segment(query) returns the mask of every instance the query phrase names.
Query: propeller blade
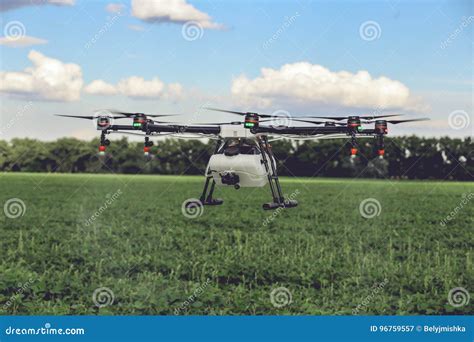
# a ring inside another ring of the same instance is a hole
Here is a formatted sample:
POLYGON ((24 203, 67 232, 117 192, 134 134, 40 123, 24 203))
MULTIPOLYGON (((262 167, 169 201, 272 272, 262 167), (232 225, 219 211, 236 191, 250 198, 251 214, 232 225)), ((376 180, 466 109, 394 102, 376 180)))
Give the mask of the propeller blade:
POLYGON ((314 118, 319 118, 328 119, 335 120, 337 121, 347 119, 347 117, 346 116, 342 117, 338 117, 322 116, 318 116, 314 118))
MULTIPOLYGON (((291 121, 302 122, 316 124, 323 124, 330 123, 332 122, 322 121, 315 121, 309 120, 295 119, 291 117, 289 117, 288 120, 291 121)), ((259 122, 267 122, 276 121, 271 119, 269 120, 262 120, 259 122)), ((347 124, 341 123, 333 123, 340 126, 344 126, 347 124)))
POLYGON ((290 120, 293 120, 299 122, 311 123, 316 124, 324 124, 327 122, 325 121, 313 121, 309 120, 295 119, 290 118, 290 120))
POLYGON ((386 122, 393 124, 397 124, 407 122, 424 121, 428 121, 431 119, 427 118, 419 118, 417 119, 400 120, 389 120, 386 122))
POLYGON ((362 116, 359 118, 364 119, 373 119, 389 117, 399 116, 403 116, 405 114, 387 114, 389 115, 384 115, 372 116, 374 115, 370 116, 371 115, 367 116, 368 115, 364 116, 362 116))
POLYGON ((151 117, 159 117, 174 116, 178 116, 181 114, 145 114, 146 116, 151 117))
POLYGON ((95 117, 93 116, 81 116, 69 115, 53 114, 56 116, 66 117, 77 118, 91 120, 95 119, 95 117))
MULTIPOLYGON (((400 116, 404 114, 390 114, 388 115, 383 115, 373 116, 375 115, 367 116, 357 116, 361 119, 368 119, 366 120, 381 118, 389 117, 400 116)), ((338 121, 343 120, 348 120, 348 117, 346 116, 333 117, 325 116, 317 116, 314 118, 319 118, 330 119, 338 121)))
POLYGON ((202 107, 205 109, 222 112, 227 113, 240 115, 244 116, 248 114, 257 114, 259 117, 264 118, 292 118, 290 119, 297 118, 303 118, 301 119, 310 118, 320 118, 322 117, 312 116, 299 116, 285 115, 265 114, 253 112, 244 112, 234 111, 216 108, 210 107, 202 107))
POLYGON ((243 112, 233 111, 229 110, 221 109, 210 107, 204 107, 202 108, 207 109, 209 110, 222 112, 234 114, 241 115, 245 116, 247 113, 243 112))
POLYGON ((239 125, 244 124, 244 122, 238 121, 232 121, 234 122, 229 122, 211 123, 193 123, 193 125, 239 125))
POLYGON ((127 117, 131 117, 137 115, 142 114, 148 117, 159 117, 172 116, 176 116, 180 114, 153 114, 139 113, 125 112, 114 110, 107 110, 112 113, 117 114, 123 115, 127 117))
MULTIPOLYGON (((67 115, 55 114, 55 116, 68 117, 85 119, 92 120, 96 119, 102 116, 99 115, 93 116, 83 116, 67 115)), ((114 119, 123 119, 128 117, 122 116, 112 116, 104 115, 104 117, 114 119)))

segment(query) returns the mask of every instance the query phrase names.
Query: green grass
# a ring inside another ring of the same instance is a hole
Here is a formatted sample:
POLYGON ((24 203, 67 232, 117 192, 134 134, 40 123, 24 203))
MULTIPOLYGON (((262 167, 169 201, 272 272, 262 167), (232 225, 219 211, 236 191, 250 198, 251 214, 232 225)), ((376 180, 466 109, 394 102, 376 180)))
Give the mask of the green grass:
POLYGON ((6 314, 174 314, 177 307, 182 314, 352 314, 357 305, 364 303, 357 314, 450 314, 473 313, 473 301, 459 308, 448 304, 448 291, 458 286, 473 291, 473 235, 474 199, 467 203, 444 228, 440 223, 463 199, 462 195, 474 192, 474 183, 434 182, 403 182, 327 179, 282 179, 283 191, 288 195, 298 192, 299 207, 275 212, 261 210, 261 204, 269 200, 269 189, 217 189, 216 195, 226 200, 221 207, 205 207, 202 216, 191 220, 182 214, 181 207, 184 200, 199 196, 203 183, 203 177, 30 174, 1 174, 0 179, 0 205, 12 198, 20 198, 26 205, 24 216, 9 219, 0 210, 0 313, 6 314), (382 205, 380 215, 370 219, 361 217, 358 206, 365 198, 376 198, 382 205), (114 304, 99 308, 92 301, 94 290, 105 286, 114 292, 114 304), (270 292, 279 287, 286 287, 292 295, 292 302, 282 307, 271 305, 270 292), (88 226, 85 222, 120 188, 121 195, 88 226))

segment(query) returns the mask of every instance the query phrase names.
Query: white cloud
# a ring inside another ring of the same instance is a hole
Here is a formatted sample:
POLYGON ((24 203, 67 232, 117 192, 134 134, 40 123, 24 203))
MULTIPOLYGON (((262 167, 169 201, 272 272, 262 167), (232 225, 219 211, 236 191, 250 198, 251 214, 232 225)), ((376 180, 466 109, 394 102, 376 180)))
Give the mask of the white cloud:
POLYGON ((204 28, 211 29, 223 29, 224 25, 213 22, 211 17, 206 13, 198 10, 192 5, 187 3, 186 0, 132 0, 132 15, 147 22, 160 22, 183 23, 190 21, 196 22, 204 28))
POLYGON ((0 3, 0 11, 5 11, 12 10, 16 8, 24 7, 29 6, 52 5, 61 6, 71 6, 75 4, 75 0, 2 0, 0 3))
POLYGON ((19 36, 14 39, 7 37, 0 37, 0 45, 4 45, 9 47, 18 48, 26 47, 34 45, 39 45, 48 43, 48 41, 43 39, 38 38, 24 35, 25 36, 19 36))
POLYGON ((165 87, 164 83, 160 79, 156 77, 148 81, 141 77, 133 76, 126 79, 122 79, 117 85, 118 91, 123 94, 132 97, 158 97, 162 95, 165 87))
POLYGON ((94 80, 83 89, 86 93, 98 95, 112 95, 117 94, 117 90, 115 86, 109 84, 102 80, 94 80))
POLYGON ((106 11, 110 13, 120 14, 124 11, 125 7, 125 5, 120 3, 111 3, 106 6, 106 11))
POLYGON ((307 104, 312 105, 316 104, 347 107, 351 108, 412 109, 418 106, 415 99, 411 96, 409 88, 400 82, 383 76, 374 79, 367 71, 359 71, 355 73, 344 71, 334 72, 320 65, 316 65, 306 62, 298 62, 291 64, 285 64, 280 69, 262 68, 260 76, 254 79, 250 79, 242 75, 233 80, 231 91, 233 96, 240 99, 248 105, 265 107, 284 102, 292 104, 307 104))
POLYGON ((177 83, 170 83, 167 87, 167 89, 164 95, 164 97, 168 99, 173 100, 181 99, 183 95, 183 88, 181 84, 177 83))
POLYGON ((81 90, 83 83, 81 67, 79 65, 70 63, 64 63, 59 60, 47 57, 37 51, 33 50, 29 52, 28 57, 34 66, 27 68, 21 72, 0 71, 0 92, 8 94, 21 96, 33 99, 41 99, 59 101, 72 101, 79 100, 81 90))
POLYGON ((96 95, 114 95, 119 94, 134 98, 147 98, 152 99, 161 98, 173 100, 179 99, 182 95, 183 89, 182 85, 178 83, 171 83, 167 85, 157 77, 147 80, 141 77, 136 76, 133 76, 120 80, 116 85, 110 84, 102 80, 94 80, 84 88, 86 93, 96 95))

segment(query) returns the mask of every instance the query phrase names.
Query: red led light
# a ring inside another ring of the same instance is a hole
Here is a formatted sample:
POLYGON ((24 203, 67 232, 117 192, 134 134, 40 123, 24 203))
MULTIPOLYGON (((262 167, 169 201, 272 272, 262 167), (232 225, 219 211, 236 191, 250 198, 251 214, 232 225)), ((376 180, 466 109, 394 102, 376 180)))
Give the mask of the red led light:
POLYGON ((378 150, 378 155, 380 156, 384 156, 385 151, 383 150, 385 149, 382 149, 378 150))
POLYGON ((147 146, 145 146, 143 150, 144 150, 145 153, 148 153, 150 150, 151 149, 147 146))
POLYGON ((351 148, 351 155, 356 155, 358 151, 357 148, 351 148))
POLYGON ((101 152, 105 152, 106 148, 106 146, 102 145, 99 146, 99 151, 101 152))

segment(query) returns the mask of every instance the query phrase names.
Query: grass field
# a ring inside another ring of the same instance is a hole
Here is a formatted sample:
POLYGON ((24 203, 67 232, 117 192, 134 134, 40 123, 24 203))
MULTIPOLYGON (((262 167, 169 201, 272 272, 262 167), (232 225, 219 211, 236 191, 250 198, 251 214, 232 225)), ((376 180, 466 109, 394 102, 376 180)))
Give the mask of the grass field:
POLYGON ((474 183, 303 179, 282 179, 284 192, 300 202, 297 208, 273 212, 261 210, 261 204, 269 200, 269 189, 217 189, 216 195, 226 200, 221 207, 205 207, 201 216, 190 218, 183 215, 181 207, 184 200, 199 196, 203 183, 203 177, 28 174, 1 174, 0 179, 0 204, 4 205, 9 199, 18 198, 24 202, 24 211, 0 212, 0 313, 5 314, 328 314, 465 314, 474 312, 473 300, 458 308, 448 303, 448 291, 460 286, 471 291, 474 283, 473 264, 474 198, 469 200, 474 190, 474 183), (381 203, 373 218, 364 218, 359 209, 361 202, 369 197, 381 203))

